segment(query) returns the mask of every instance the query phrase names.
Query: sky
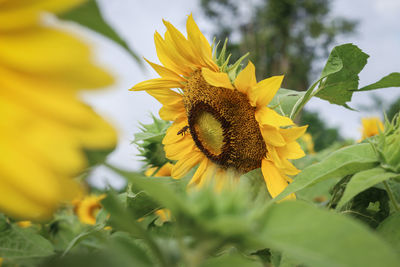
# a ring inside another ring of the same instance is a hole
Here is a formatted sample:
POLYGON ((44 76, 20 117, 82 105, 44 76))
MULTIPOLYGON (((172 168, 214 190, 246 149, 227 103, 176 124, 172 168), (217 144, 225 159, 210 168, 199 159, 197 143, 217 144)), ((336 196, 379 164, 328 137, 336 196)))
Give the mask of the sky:
MULTIPOLYGON (((127 90, 134 85, 144 80, 158 77, 154 71, 147 67, 141 69, 128 53, 110 41, 98 35, 85 30, 79 30, 82 34, 93 47, 96 60, 112 72, 116 78, 116 84, 102 91, 82 94, 83 99, 93 106, 95 110, 107 119, 116 127, 119 133, 119 144, 116 150, 109 156, 109 162, 124 169, 137 170, 141 167, 140 157, 136 156, 138 150, 131 143, 134 133, 138 132, 139 123, 151 123, 150 113, 158 114, 160 105, 155 99, 143 92, 132 92, 127 90)), ((360 20, 356 34, 345 38, 339 38, 337 44, 354 43, 370 56, 368 63, 360 75, 360 86, 369 84, 392 72, 400 72, 400 27, 398 27, 398 17, 400 13, 400 0, 355 0, 351 1, 341 0, 335 0, 332 6, 332 15, 360 20)), ((196 21, 208 40, 212 40, 211 32, 219 25, 213 25, 203 17, 199 9, 197 0, 172 0, 168 1, 154 0, 139 1, 133 0, 100 0, 100 6, 104 17, 125 40, 132 49, 140 56, 145 57, 151 61, 157 62, 153 37, 155 30, 164 33, 165 29, 162 23, 163 18, 171 22, 181 31, 185 32, 185 23, 188 14, 192 13, 196 21)), ((382 116, 382 111, 373 111, 353 112, 316 98, 307 103, 306 109, 318 112, 328 125, 338 127, 343 137, 356 139, 360 138, 360 118, 367 116, 382 116)), ((359 93, 354 95, 350 106, 355 108, 372 103, 373 93, 389 102, 400 96, 400 88, 392 88, 380 91, 359 93)), ((94 171, 90 179, 96 186, 103 186, 107 184, 117 187, 121 186, 124 182, 116 178, 104 168, 101 167, 94 171)))

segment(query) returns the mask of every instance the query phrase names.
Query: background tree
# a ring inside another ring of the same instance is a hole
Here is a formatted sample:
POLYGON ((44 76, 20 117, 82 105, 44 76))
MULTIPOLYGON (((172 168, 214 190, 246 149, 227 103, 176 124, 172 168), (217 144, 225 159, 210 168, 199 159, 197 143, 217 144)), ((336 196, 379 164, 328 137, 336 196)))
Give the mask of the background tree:
POLYGON ((284 87, 299 90, 306 90, 310 84, 309 80, 313 70, 313 63, 321 57, 326 58, 330 49, 338 35, 352 33, 356 25, 355 21, 339 17, 332 17, 330 13, 332 1, 328 0, 267 0, 251 1, 229 0, 200 0, 203 12, 217 25, 215 34, 218 40, 230 39, 230 51, 235 59, 242 54, 251 51, 249 59, 255 64, 258 78, 266 76, 285 74, 284 87))

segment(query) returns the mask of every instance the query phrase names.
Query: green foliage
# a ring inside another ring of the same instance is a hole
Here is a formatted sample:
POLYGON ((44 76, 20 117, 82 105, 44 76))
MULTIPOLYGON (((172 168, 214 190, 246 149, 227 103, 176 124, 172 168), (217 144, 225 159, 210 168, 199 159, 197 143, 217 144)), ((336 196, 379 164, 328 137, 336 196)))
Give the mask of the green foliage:
POLYGON ((400 221, 400 212, 398 212, 393 214, 382 222, 377 229, 378 233, 386 240, 396 249, 399 254, 400 252, 400 233, 399 229, 400 221))
POLYGON ((367 63, 367 59, 369 56, 361 51, 357 46, 350 44, 347 44, 338 46, 333 49, 329 57, 327 64, 323 70, 322 75, 327 72, 327 69, 335 68, 339 65, 338 62, 341 61, 342 68, 334 72, 330 71, 330 74, 326 75, 326 78, 319 85, 317 91, 316 96, 322 99, 327 100, 331 103, 346 106, 346 102, 351 101, 353 91, 357 90, 359 79, 358 75, 367 63))
POLYGON ((153 123, 149 124, 141 124, 141 132, 134 135, 134 140, 132 143, 136 144, 140 153, 139 156, 144 157, 144 162, 146 163, 146 167, 161 167, 170 161, 166 158, 162 141, 165 135, 166 131, 170 125, 170 123, 157 118, 152 114, 153 123))
POLYGON ((400 98, 399 98, 393 102, 389 107, 386 112, 387 117, 389 121, 393 120, 396 114, 400 113, 400 98))
POLYGON ((348 183, 341 199, 336 208, 340 208, 349 201, 355 196, 361 192, 379 183, 387 180, 393 178, 400 177, 400 174, 393 173, 384 171, 385 170, 380 167, 369 169, 356 173, 351 179, 348 183))
POLYGON ((289 117, 295 104, 304 96, 305 92, 300 92, 288 89, 280 88, 272 100, 269 104, 269 106, 277 111, 281 115, 289 117))
POLYGON ((297 175, 295 180, 275 199, 278 200, 282 199, 290 194, 308 186, 327 179, 342 177, 353 174, 357 172, 375 167, 378 163, 378 158, 371 144, 366 143, 362 143, 337 150, 318 163, 311 165, 303 170, 300 174, 297 175))
POLYGON ((134 58, 137 63, 142 64, 142 61, 136 54, 128 45, 108 23, 104 19, 99 8, 96 0, 90 0, 85 3, 79 6, 74 9, 70 10, 65 13, 59 15, 59 18, 66 20, 73 21, 98 33, 113 41, 119 45, 123 48, 134 58))
POLYGON ((396 255, 387 244, 365 227, 348 218, 334 213, 322 210, 301 202, 284 202, 277 205, 271 206, 265 215, 265 227, 261 235, 274 248, 285 251, 287 254, 308 266, 376 266, 384 262, 389 265, 396 266, 399 260, 396 255), (374 250, 374 253, 366 253, 364 252, 374 250))
POLYGON ((0 232, 0 257, 5 258, 5 264, 20 264, 23 266, 31 266, 37 263, 38 259, 51 256, 54 253, 52 244, 46 239, 30 228, 23 229, 13 224, 6 223, 4 217, 1 219, 4 227, 0 232))
POLYGON ((392 87, 400 87, 400 73, 396 72, 394 72, 384 77, 380 80, 377 82, 361 88, 357 91, 365 91, 378 89, 392 87))

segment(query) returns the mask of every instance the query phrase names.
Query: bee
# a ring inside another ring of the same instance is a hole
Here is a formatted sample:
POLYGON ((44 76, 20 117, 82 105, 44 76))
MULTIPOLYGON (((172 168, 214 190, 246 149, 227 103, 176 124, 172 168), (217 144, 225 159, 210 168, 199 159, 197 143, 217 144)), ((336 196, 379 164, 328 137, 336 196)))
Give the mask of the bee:
POLYGON ((189 126, 184 126, 181 130, 177 132, 177 135, 182 135, 182 136, 186 134, 189 129, 189 126))

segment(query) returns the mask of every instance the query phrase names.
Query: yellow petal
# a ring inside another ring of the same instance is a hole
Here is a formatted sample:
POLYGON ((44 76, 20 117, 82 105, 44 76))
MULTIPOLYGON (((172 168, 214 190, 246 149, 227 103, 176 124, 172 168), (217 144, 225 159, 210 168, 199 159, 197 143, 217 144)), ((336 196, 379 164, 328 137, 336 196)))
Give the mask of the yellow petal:
POLYGON ((154 90, 166 89, 175 88, 180 88, 183 86, 180 82, 173 80, 172 80, 165 78, 155 78, 157 79, 152 79, 141 82, 137 84, 130 89, 128 90, 133 91, 154 90))
POLYGON ((293 121, 289 118, 284 116, 279 115, 277 112, 267 107, 263 107, 259 109, 258 109, 255 114, 256 120, 262 125, 270 125, 278 128, 284 126, 289 126, 294 125, 293 121))
POLYGON ((159 110, 159 114, 162 119, 168 121, 173 121, 177 120, 178 117, 186 116, 186 111, 182 100, 176 102, 166 105, 165 105, 159 110))
POLYGON ((36 75, 39 78, 62 85, 62 87, 82 88, 96 88, 110 85, 113 81, 112 77, 101 68, 92 63, 90 48, 72 35, 59 30, 46 27, 36 27, 28 30, 5 33, 1 35, 0 50, 1 66, 28 74, 36 75))
POLYGON ((172 177, 175 179, 179 179, 183 177, 205 157, 201 152, 193 151, 189 153, 175 164, 173 169, 172 172, 172 177))
POLYGON ((179 51, 180 55, 188 62, 192 65, 197 65, 197 68, 201 67, 200 64, 196 64, 196 57, 193 52, 189 42, 183 35, 183 34, 176 29, 172 24, 164 20, 163 21, 164 25, 166 26, 176 51, 179 51))
POLYGON ((151 62, 145 58, 145 60, 162 78, 166 78, 170 80, 172 80, 184 82, 186 81, 185 79, 173 71, 163 66, 151 62))
POLYGON ((306 131, 308 127, 308 125, 304 126, 298 127, 293 127, 285 129, 279 129, 280 132, 284 138, 287 143, 292 142, 299 138, 299 137, 303 136, 306 131))
POLYGON ((250 92, 250 101, 251 105, 259 107, 265 107, 273 98, 280 87, 283 80, 284 76, 274 76, 272 77, 271 77, 261 81, 254 86, 250 92))
POLYGON ((162 144, 166 145, 170 144, 174 144, 182 140, 185 136, 186 135, 177 134, 180 130, 186 126, 188 126, 188 122, 186 118, 185 120, 177 121, 176 121, 168 128, 165 136, 162 142, 162 144))
POLYGON ((235 86, 237 90, 243 93, 248 94, 248 93, 251 89, 251 88, 257 84, 255 72, 255 68, 252 62, 250 61, 249 61, 248 65, 239 73, 235 81, 235 86))
POLYGON ((182 52, 182 49, 186 49, 184 48, 183 48, 181 43, 177 46, 172 37, 171 32, 167 30, 164 35, 164 42, 171 56, 175 63, 179 63, 180 67, 180 68, 189 73, 193 71, 199 67, 198 65, 194 64, 189 60, 186 58, 182 52))
POLYGON ((198 27, 194 20, 192 15, 189 15, 187 21, 186 25, 188 37, 188 39, 192 47, 192 49, 204 63, 209 68, 212 70, 217 71, 219 70, 219 67, 213 62, 212 57, 212 52, 210 44, 201 32, 198 27))
POLYGON ((208 165, 211 164, 210 160, 206 157, 204 157, 204 158, 201 162, 198 168, 193 176, 193 177, 188 184, 188 186, 196 185, 200 183, 203 177, 203 175, 207 169, 208 165))
POLYGON ((9 30, 13 29, 13 30, 24 27, 30 26, 33 24, 38 23, 40 16, 45 11, 49 11, 55 13, 59 13, 63 11, 66 11, 86 1, 87 0, 45 0, 25 1, 21 3, 21 1, 7 0, 2 0, 0 8, 0 30, 9 30))
POLYGON ((276 149, 280 157, 288 159, 297 159, 302 157, 306 155, 305 154, 298 143, 294 141, 294 142, 289 143, 285 146, 281 147, 277 147, 276 149))
POLYGON ((189 136, 186 136, 178 142, 173 144, 166 144, 164 147, 166 157, 172 160, 180 160, 185 157, 188 153, 195 151, 197 151, 196 147, 193 141, 189 136))
POLYGON ((226 88, 230 89, 234 89, 227 74, 228 73, 220 72, 215 72, 207 68, 202 68, 202 75, 208 84, 213 85, 211 86, 226 88))
MULTIPOLYGON (((270 160, 264 159, 262 161, 262 166, 261 168, 265 182, 266 182, 267 188, 271 196, 274 198, 282 192, 288 185, 288 183, 281 172, 278 169, 270 160)), ((291 194, 287 199, 295 199, 295 195, 291 194)))
POLYGON ((268 144, 275 146, 285 146, 286 144, 285 140, 284 139, 280 133, 277 128, 269 125, 261 125, 260 128, 264 141, 268 144))
POLYGON ((149 94, 155 98, 162 104, 166 104, 175 102, 180 101, 182 101, 183 97, 182 95, 172 90, 168 89, 156 89, 152 90, 149 90, 148 93, 149 94))

